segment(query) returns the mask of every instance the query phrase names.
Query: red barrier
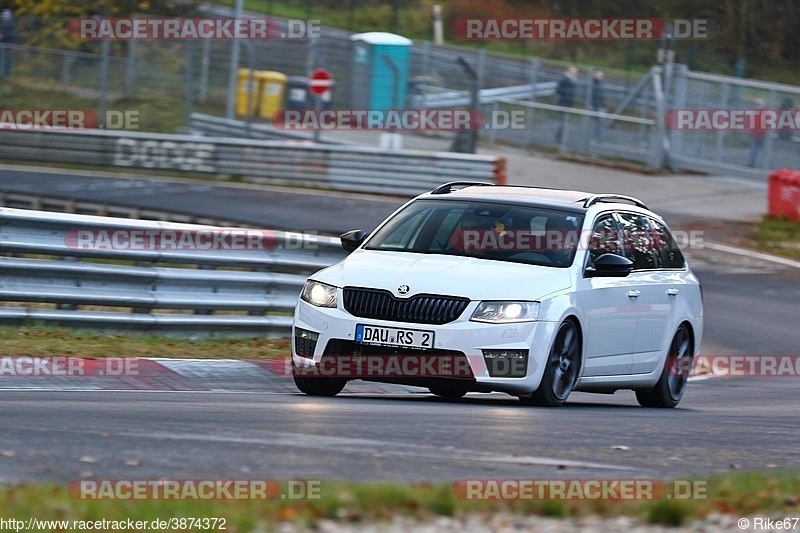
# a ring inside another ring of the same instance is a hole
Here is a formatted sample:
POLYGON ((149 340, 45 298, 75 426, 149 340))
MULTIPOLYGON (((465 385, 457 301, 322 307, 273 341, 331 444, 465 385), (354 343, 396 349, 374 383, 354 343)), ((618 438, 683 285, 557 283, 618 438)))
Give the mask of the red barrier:
POLYGON ((768 215, 771 217, 791 219, 800 222, 800 172, 786 169, 781 169, 770 174, 769 179, 768 206, 768 215))
POLYGON ((507 161, 505 157, 498 157, 495 159, 494 170, 494 179, 495 185, 507 185, 507 177, 506 173, 507 167, 507 161))

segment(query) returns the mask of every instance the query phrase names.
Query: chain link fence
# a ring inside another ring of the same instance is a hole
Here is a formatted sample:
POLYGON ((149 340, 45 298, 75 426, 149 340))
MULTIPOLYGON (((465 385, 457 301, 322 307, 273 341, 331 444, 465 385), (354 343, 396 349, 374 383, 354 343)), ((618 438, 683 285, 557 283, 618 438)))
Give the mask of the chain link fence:
MULTIPOLYGON (((477 72, 480 108, 485 118, 501 112, 518 112, 524 116, 524 128, 486 128, 479 133, 484 144, 504 143, 518 146, 637 161, 654 168, 688 169, 716 173, 765 176, 765 169, 800 166, 799 140, 794 131, 771 132, 759 143, 744 131, 669 131, 664 128, 664 113, 670 108, 723 109, 752 109, 760 99, 771 109, 792 109, 800 99, 800 87, 694 72, 678 65, 663 72, 658 69, 636 73, 606 68, 603 82, 604 106, 600 110, 592 103, 594 67, 580 66, 576 79, 573 106, 562 107, 554 90, 568 65, 562 62, 487 52, 481 49, 434 45, 429 42, 414 42, 410 50, 407 96, 398 107, 415 108, 467 107, 473 83, 458 59, 462 58, 477 72)), ((228 90, 233 41, 146 41, 92 42, 83 52, 37 48, 20 44, 0 44, 0 72, 22 86, 62 91, 115 103, 116 108, 124 107, 126 99, 170 99, 187 108, 187 117, 195 104, 224 114, 228 90)), ((338 110, 352 108, 355 101, 362 101, 365 88, 354 73, 354 44, 348 31, 323 26, 319 38, 303 38, 241 41, 239 67, 280 72, 290 76, 302 77, 318 66, 330 70, 336 81, 328 106, 338 110)), ((215 8, 205 16, 232 16, 228 8, 215 8)))

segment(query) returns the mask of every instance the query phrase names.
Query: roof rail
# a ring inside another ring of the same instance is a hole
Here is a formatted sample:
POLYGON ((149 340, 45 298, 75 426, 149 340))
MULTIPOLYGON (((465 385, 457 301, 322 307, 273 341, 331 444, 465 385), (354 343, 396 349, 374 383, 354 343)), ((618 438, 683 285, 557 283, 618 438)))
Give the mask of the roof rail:
POLYGON ((447 183, 441 185, 432 190, 430 194, 446 194, 452 192, 453 187, 463 187, 461 188, 472 186, 491 186, 494 184, 485 182, 463 181, 456 181, 447 183))
POLYGON ((607 202, 626 201, 645 209, 649 208, 641 201, 633 197, 621 195, 607 194, 597 194, 589 197, 584 200, 583 207, 588 208, 596 203, 607 202))

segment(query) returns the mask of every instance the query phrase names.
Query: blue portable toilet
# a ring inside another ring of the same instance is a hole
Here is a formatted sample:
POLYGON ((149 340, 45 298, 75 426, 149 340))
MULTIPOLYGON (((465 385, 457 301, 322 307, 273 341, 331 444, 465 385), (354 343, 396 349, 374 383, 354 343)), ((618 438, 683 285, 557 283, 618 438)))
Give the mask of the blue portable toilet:
POLYGON ((386 110, 404 108, 406 99, 411 40, 399 35, 383 32, 369 32, 351 35, 354 51, 351 84, 351 105, 353 109, 386 110))

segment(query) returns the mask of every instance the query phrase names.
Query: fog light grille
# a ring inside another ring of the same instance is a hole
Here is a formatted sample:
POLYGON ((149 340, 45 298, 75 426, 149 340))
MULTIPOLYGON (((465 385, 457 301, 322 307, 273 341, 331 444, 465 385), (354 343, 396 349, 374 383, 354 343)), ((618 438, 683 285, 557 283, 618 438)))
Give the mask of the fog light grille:
POLYGON ((299 328, 295 328, 294 346, 296 355, 309 358, 313 358, 314 353, 319 336, 320 334, 299 328))
POLYGON ((485 363, 487 367, 490 377, 523 378, 527 375, 528 356, 529 350, 482 350, 485 363))

